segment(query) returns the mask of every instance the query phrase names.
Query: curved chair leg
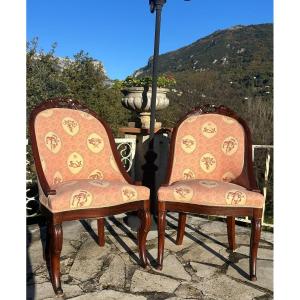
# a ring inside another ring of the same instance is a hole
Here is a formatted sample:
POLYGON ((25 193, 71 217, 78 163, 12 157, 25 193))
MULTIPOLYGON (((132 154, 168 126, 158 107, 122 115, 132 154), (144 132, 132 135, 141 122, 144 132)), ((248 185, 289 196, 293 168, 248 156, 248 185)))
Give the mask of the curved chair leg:
POLYGON ((250 279, 251 281, 255 281, 257 280, 256 273, 256 268, 257 254, 260 237, 261 231, 261 219, 259 218, 253 217, 251 223, 252 227, 251 231, 250 250, 250 279))
POLYGON ((177 245, 181 245, 183 241, 184 234, 186 222, 186 213, 181 213, 183 212, 179 213, 178 229, 176 243, 177 245))
POLYGON ((164 243, 165 237, 166 216, 166 212, 164 208, 164 203, 159 203, 158 214, 158 260, 157 269, 162 271, 163 263, 164 243))
POLYGON ((62 249, 63 235, 62 228, 62 224, 51 224, 50 227, 51 227, 50 248, 50 261, 51 279, 54 291, 56 295, 62 295, 63 291, 61 287, 60 274, 60 254, 62 249))
POLYGON ((100 218, 98 219, 97 219, 98 235, 98 243, 100 247, 103 247, 105 244, 105 233, 104 226, 105 220, 104 218, 100 218))
POLYGON ((227 231, 228 239, 229 249, 233 251, 236 249, 235 234, 235 217, 231 216, 228 216, 227 219, 227 231))
POLYGON ((138 232, 138 242, 139 252, 140 258, 142 262, 142 265, 145 269, 148 264, 146 254, 146 238, 151 226, 151 218, 150 213, 148 207, 144 209, 139 211, 138 214, 141 220, 141 224, 139 229, 138 232))

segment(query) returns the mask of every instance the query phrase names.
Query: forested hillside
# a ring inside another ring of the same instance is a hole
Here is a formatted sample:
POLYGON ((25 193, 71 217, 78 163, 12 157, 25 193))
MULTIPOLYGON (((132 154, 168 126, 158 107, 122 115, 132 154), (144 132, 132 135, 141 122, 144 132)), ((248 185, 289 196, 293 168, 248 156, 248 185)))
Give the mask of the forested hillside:
MULTIPOLYGON (((176 86, 169 95, 170 101, 169 108, 158 113, 158 118, 166 126, 172 127, 181 115, 195 106, 207 103, 226 105, 239 113, 248 123, 253 132, 255 144, 273 144, 273 24, 263 24, 247 26, 237 26, 224 30, 220 30, 187 46, 171 52, 160 55, 159 60, 159 73, 169 74, 175 77, 177 82, 176 86)), ((148 65, 136 71, 135 75, 139 77, 151 74, 152 59, 150 59, 148 65)))

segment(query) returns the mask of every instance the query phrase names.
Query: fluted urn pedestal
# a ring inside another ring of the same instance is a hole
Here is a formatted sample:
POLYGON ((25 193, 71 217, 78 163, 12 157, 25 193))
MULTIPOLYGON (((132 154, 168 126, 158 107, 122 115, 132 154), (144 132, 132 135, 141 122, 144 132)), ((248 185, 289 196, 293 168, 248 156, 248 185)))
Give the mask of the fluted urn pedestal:
MULTIPOLYGON (((152 92, 152 87, 131 87, 121 90, 124 95, 122 99, 122 105, 126 108, 136 112, 138 115, 141 124, 136 124, 136 128, 137 127, 145 129, 150 129, 151 102, 152 92)), ((169 105, 169 100, 166 95, 169 89, 165 88, 157 88, 156 107, 156 112, 165 108, 169 105)), ((161 123, 159 122, 155 122, 155 128, 161 128, 161 123)))

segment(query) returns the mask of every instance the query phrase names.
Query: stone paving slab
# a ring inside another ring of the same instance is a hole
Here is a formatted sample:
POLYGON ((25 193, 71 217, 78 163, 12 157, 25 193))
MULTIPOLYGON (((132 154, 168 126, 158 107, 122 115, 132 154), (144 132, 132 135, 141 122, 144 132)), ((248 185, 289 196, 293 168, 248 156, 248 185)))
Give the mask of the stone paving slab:
POLYGON ((251 286, 250 285, 238 282, 224 275, 220 275, 201 282, 201 290, 205 296, 214 297, 218 297, 222 299, 239 300, 243 299, 244 300, 248 300, 264 295, 264 292, 251 286))
MULTIPOLYGON (((36 300, 51 299, 55 299, 55 296, 53 290, 52 285, 49 281, 35 286, 28 286, 27 289, 27 300, 36 300)), ((78 296, 84 293, 80 287, 76 285, 71 285, 65 284, 63 285, 64 293, 70 298, 78 296)))
MULTIPOLYGON (((260 259, 264 259, 273 260, 273 249, 269 247, 270 248, 259 248, 257 255, 257 258, 260 259)), ((242 246, 238 248, 237 248, 235 252, 242 254, 248 257, 249 257, 250 249, 250 247, 248 246, 242 246)))
POLYGON ((160 271, 156 270, 155 271, 163 275, 166 275, 174 278, 179 279, 190 281, 191 280, 191 276, 186 272, 183 266, 179 260, 177 259, 175 255, 169 255, 166 257, 164 257, 163 268, 164 269, 160 271))
POLYGON ((180 299, 204 299, 204 295, 199 285, 191 283, 183 283, 176 289, 175 294, 178 297, 180 297, 180 299))
POLYGON ((182 245, 179 245, 175 244, 176 238, 176 234, 172 236, 168 235, 165 238, 165 250, 169 250, 173 252, 178 252, 188 247, 194 243, 195 243, 195 241, 185 236, 184 237, 182 245))
POLYGON ((130 250, 135 252, 138 253, 138 249, 137 240, 136 238, 133 239, 129 237, 121 236, 117 236, 119 235, 114 236, 111 235, 110 234, 109 239, 117 248, 121 253, 125 253, 129 251, 130 250))
MULTIPOLYGON (((265 288, 271 291, 273 290, 273 276, 272 272, 273 268, 273 261, 266 260, 262 260, 258 259, 257 262, 257 281, 253 282, 252 283, 257 286, 265 288)), ((249 260, 247 259, 241 259, 240 261, 233 266, 229 266, 229 267, 226 274, 234 278, 238 279, 245 280, 245 275, 248 274, 249 264, 249 260)))
POLYGON ((262 231, 261 235, 261 239, 266 241, 272 244, 273 246, 274 241, 273 243, 274 237, 272 232, 262 231))
POLYGON ((186 250, 182 257, 183 257, 184 260, 189 261, 205 263, 208 263, 218 265, 222 265, 228 261, 229 261, 229 253, 225 250, 228 250, 226 248, 215 243, 210 242, 208 243, 194 244, 186 250))
POLYGON ((63 223, 63 230, 64 240, 79 240, 81 235, 81 234, 86 232, 86 230, 80 221, 69 221, 63 223))
POLYGON ((132 278, 131 289, 132 292, 163 292, 170 293, 174 292, 177 287, 181 284, 177 281, 173 279, 166 277, 145 272, 138 270, 137 270, 134 274, 132 278))
POLYGON ((112 260, 108 268, 101 276, 99 280, 99 285, 101 289, 110 288, 120 289, 124 289, 125 285, 126 268, 125 263, 121 257, 122 256, 116 255, 112 260))
POLYGON ((42 244, 40 240, 36 240, 38 241, 31 243, 27 250, 28 252, 28 257, 27 264, 31 264, 27 266, 27 273, 30 268, 33 273, 39 273, 39 269, 43 268, 44 264, 43 255, 42 257, 43 249, 42 244))
POLYGON ((97 300, 140 300, 144 300, 148 299, 143 296, 138 296, 131 294, 119 292, 112 290, 104 290, 98 293, 92 293, 73 298, 71 299, 78 300, 92 300, 90 299, 97 300))
POLYGON ((224 222, 216 222, 216 223, 212 221, 213 222, 206 222, 200 226, 201 231, 209 235, 219 234, 223 234, 227 232, 227 224, 224 222))
POLYGON ((81 246, 77 254, 76 259, 71 267, 69 275, 74 278, 83 281, 85 281, 91 278, 94 278, 96 274, 100 271, 102 266, 104 262, 101 258, 107 256, 110 251, 110 247, 106 245, 103 247, 99 248, 98 244, 93 240, 89 240, 81 246))
POLYGON ((190 264, 192 268, 196 273, 195 275, 201 278, 208 278, 212 276, 219 270, 218 267, 214 266, 212 266, 200 263, 192 262, 190 264))
MULTIPOLYGON (((248 280, 250 231, 249 227, 236 226, 236 238, 238 247, 233 254, 227 248, 228 244, 226 228, 226 221, 210 221, 206 218, 195 216, 188 216, 183 245, 175 245, 178 214, 174 213, 168 214, 165 243, 164 267, 162 271, 155 270, 157 254, 157 231, 151 231, 147 238, 147 244, 148 258, 151 258, 151 265, 144 270, 139 264, 139 260, 136 233, 129 228, 123 221, 125 214, 106 219, 105 235, 106 243, 104 247, 99 247, 97 243, 97 221, 93 220, 66 222, 63 226, 63 245, 61 259, 62 286, 65 293, 64 299, 85 300, 91 299, 116 300, 130 299, 137 300, 160 300, 167 299, 171 300, 194 299, 214 300, 227 299, 273 299, 273 234, 269 232, 262 234, 258 256, 257 275, 258 279, 255 283, 248 280)), ((28 227, 28 250, 27 281, 27 300, 56 300, 49 278, 48 270, 42 256, 42 252, 46 228, 32 225, 28 227)))

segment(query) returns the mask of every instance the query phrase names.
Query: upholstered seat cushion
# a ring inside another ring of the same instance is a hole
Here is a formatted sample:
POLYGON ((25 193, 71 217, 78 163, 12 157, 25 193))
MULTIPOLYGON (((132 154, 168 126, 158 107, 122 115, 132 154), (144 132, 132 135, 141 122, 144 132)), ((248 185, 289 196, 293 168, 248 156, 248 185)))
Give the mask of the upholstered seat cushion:
POLYGON ((231 183, 213 180, 201 180, 196 179, 192 180, 177 181, 166 187, 161 187, 158 191, 158 197, 159 201, 165 201, 186 203, 213 206, 223 206, 246 207, 261 208, 263 207, 264 199, 263 195, 259 193, 246 190, 244 187, 231 183))
POLYGON ((82 179, 80 180, 75 180, 65 181, 51 186, 51 189, 56 190, 56 195, 51 195, 47 197, 40 197, 41 203, 53 212, 58 212, 81 209, 94 208, 101 208, 124 204, 131 202, 149 199, 149 191, 148 187, 131 185, 120 181, 112 181, 100 180, 82 179))

